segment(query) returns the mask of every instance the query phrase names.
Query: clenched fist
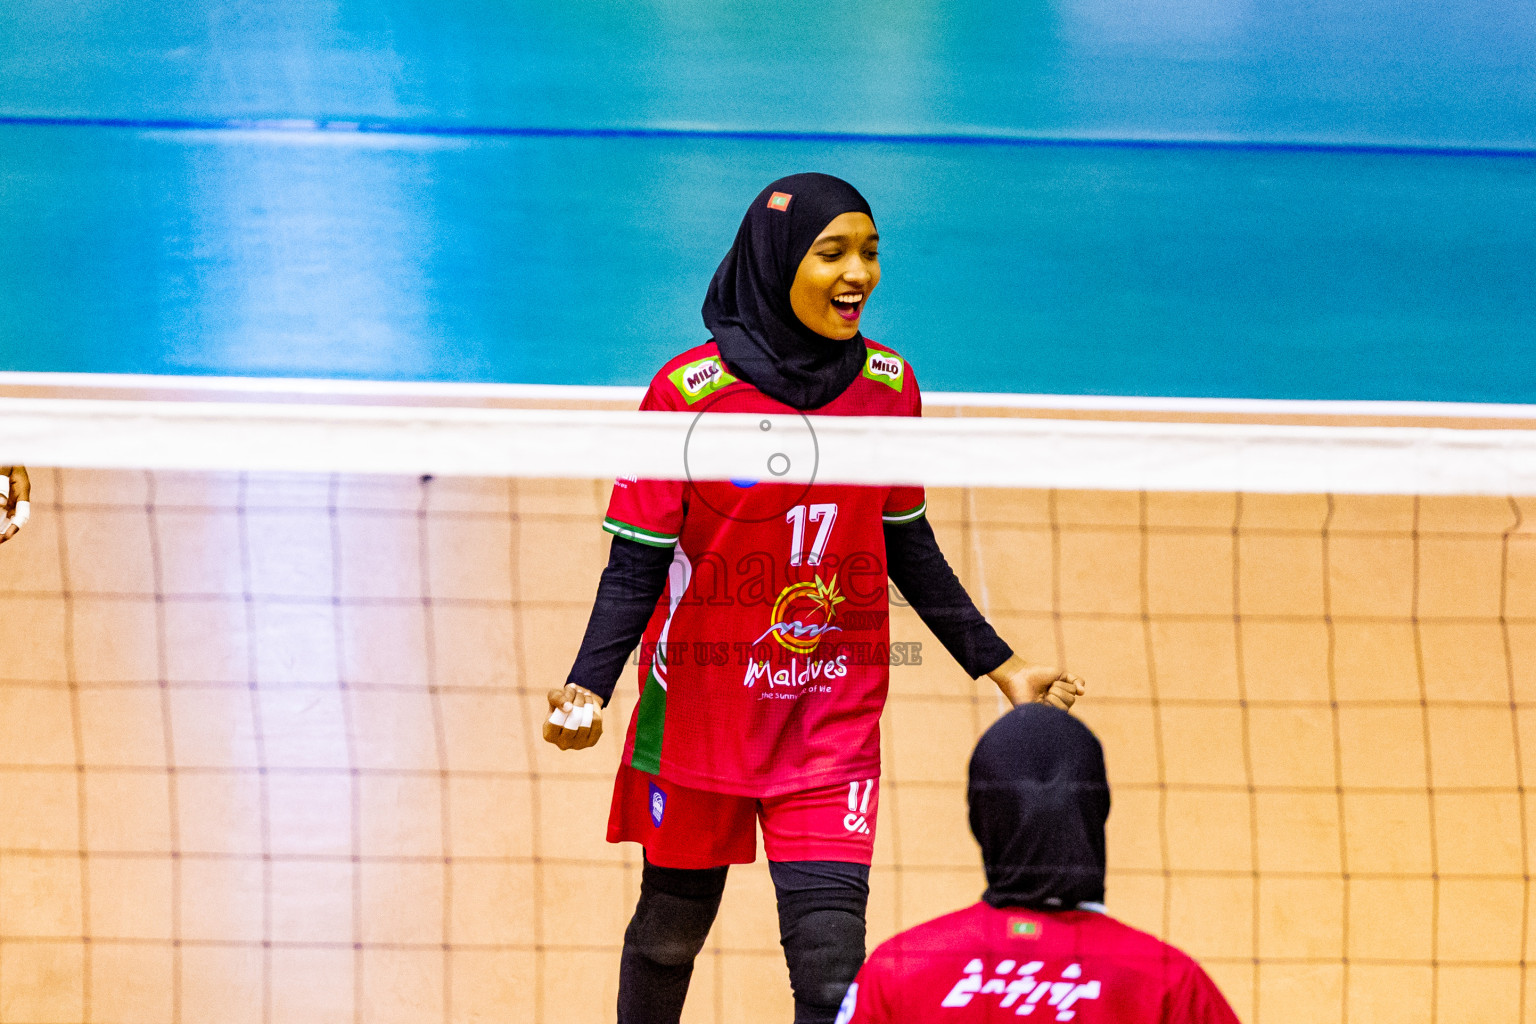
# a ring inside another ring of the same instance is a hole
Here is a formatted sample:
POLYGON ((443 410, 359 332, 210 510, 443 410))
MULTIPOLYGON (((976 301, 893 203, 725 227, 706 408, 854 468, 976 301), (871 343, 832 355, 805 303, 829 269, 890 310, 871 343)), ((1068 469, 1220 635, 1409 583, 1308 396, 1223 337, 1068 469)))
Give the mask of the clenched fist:
POLYGON ((1054 667, 1028 663, 1015 655, 989 675, 1013 706, 1031 702, 1045 703, 1069 711, 1078 697, 1085 693, 1086 685, 1081 678, 1054 667))
POLYGON ((581 749, 595 745, 602 733, 602 699, 592 692, 573 684, 568 684, 562 689, 551 689, 547 695, 551 714, 543 726, 543 739, 563 750, 581 749))

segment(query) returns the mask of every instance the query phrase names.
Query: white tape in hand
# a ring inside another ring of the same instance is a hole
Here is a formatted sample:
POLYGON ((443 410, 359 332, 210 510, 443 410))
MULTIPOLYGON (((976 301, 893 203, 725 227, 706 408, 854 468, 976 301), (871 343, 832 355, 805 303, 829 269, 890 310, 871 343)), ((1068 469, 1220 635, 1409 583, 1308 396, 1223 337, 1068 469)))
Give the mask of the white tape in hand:
POLYGON ((11 524, 19 529, 26 524, 30 517, 30 502, 23 500, 17 502, 14 512, 11 518, 11 524))
POLYGON ((578 707, 572 705, 568 712, 565 707, 556 708, 548 718, 549 723, 570 730, 575 731, 592 726, 597 706, 591 702, 578 707))

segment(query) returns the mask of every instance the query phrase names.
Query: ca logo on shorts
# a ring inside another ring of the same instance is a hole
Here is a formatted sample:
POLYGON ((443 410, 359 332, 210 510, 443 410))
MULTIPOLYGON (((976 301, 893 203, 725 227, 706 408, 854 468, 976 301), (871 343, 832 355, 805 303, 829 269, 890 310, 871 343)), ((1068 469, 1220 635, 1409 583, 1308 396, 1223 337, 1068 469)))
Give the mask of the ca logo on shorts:
POLYGON ((649 793, 650 815, 656 827, 661 827, 664 815, 667 795, 653 783, 651 783, 649 793))
POLYGON ((860 790, 860 782, 856 781, 850 783, 848 803, 849 811, 845 816, 843 822, 845 829, 850 832, 867 835, 871 830, 866 817, 875 780, 869 779, 863 782, 861 799, 860 790))

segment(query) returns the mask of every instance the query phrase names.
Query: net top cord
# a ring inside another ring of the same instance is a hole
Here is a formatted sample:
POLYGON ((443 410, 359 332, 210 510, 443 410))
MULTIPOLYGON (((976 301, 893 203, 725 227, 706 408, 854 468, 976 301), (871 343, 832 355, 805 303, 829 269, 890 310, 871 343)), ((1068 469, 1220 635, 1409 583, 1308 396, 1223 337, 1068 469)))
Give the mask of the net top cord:
POLYGON ((518 387, 514 385, 393 384, 98 377, 82 385, 45 375, 9 374, 0 383, 0 461, 64 467, 379 473, 587 478, 627 475, 704 479, 772 476, 788 482, 921 483, 929 485, 1277 493, 1518 495, 1536 493, 1536 408, 1422 403, 1354 403, 934 394, 922 419, 632 412, 632 389, 518 387))

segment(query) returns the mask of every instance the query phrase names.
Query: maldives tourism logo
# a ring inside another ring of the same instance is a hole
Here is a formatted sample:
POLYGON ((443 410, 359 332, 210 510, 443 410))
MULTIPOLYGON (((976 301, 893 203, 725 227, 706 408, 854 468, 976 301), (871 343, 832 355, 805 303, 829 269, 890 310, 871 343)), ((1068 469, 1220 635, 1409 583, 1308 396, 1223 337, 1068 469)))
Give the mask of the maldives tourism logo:
POLYGON ((846 600, 838 591, 837 576, 835 572, 827 583, 817 574, 814 581, 791 584, 780 593, 770 613, 772 624, 754 642, 754 646, 771 636, 781 645, 794 653, 806 655, 813 653, 826 633, 840 631, 841 627, 832 624, 838 605, 846 600))

